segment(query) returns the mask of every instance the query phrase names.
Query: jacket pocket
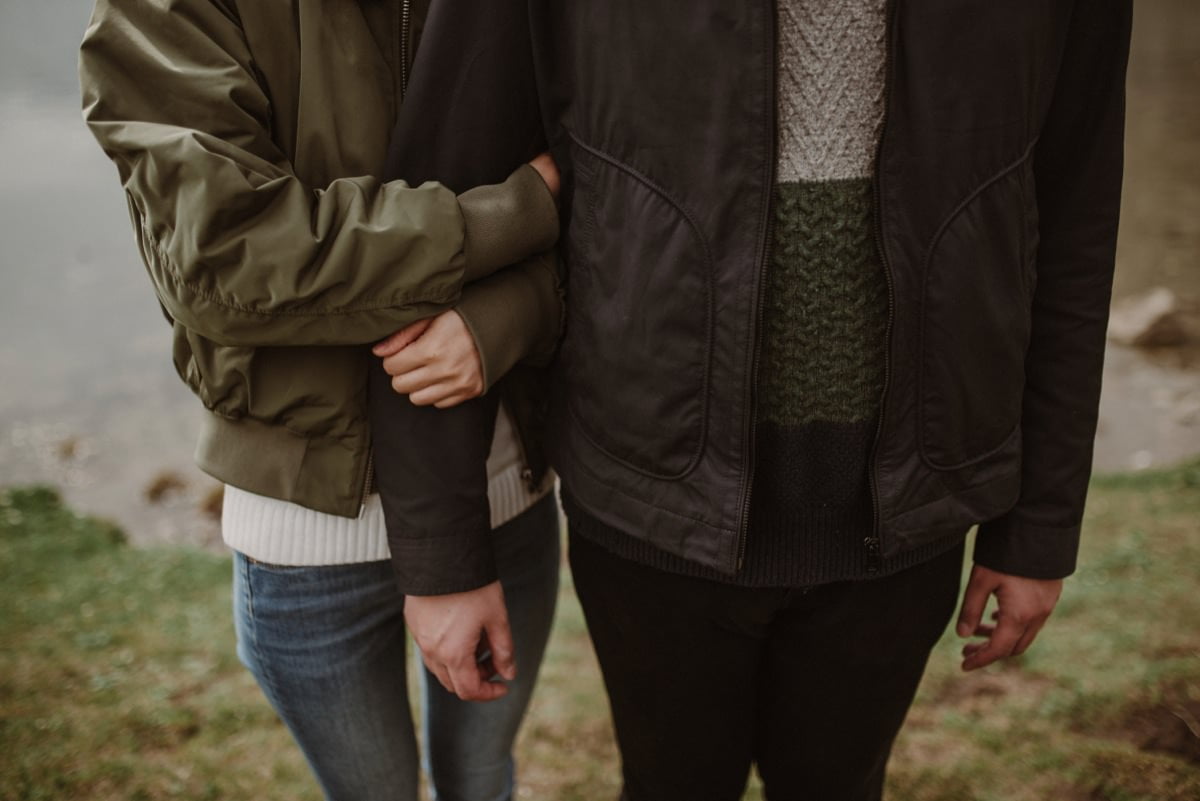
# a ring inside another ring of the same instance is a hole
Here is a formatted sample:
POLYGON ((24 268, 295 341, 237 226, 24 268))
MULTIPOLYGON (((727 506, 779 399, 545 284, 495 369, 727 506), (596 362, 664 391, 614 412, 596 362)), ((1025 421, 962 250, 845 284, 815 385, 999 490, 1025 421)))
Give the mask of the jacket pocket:
POLYGON ((573 146, 575 177, 569 233, 566 331, 561 356, 569 411, 584 434, 601 452, 644 474, 663 479, 680 478, 692 469, 704 448, 712 322, 712 261, 707 244, 690 215, 666 193, 636 171, 576 140, 573 146))
POLYGON ((1036 220, 1030 163, 1027 155, 971 195, 943 225, 928 253, 924 276, 919 389, 921 455, 935 469, 948 470, 963 467, 988 457, 1010 445, 1018 435, 1024 387, 1024 361, 1030 338, 1036 220))

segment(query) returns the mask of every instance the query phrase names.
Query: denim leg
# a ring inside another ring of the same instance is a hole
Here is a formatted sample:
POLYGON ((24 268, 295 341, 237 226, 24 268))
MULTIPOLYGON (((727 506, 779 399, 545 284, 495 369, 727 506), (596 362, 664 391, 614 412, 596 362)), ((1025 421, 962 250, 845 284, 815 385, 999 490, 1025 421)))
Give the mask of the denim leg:
POLYGON ((403 604, 388 561, 329 567, 280 567, 261 564, 235 553, 233 594, 238 653, 300 746, 330 801, 416 801, 418 782, 417 749, 407 693, 403 604))
POLYGON ((534 687, 554 615, 559 580, 560 546, 557 508, 552 494, 494 532, 496 558, 514 639, 517 675, 504 698, 487 703, 465 702, 445 690, 427 670, 420 670, 424 700, 423 728, 427 746, 425 759, 435 801, 509 801, 513 797, 514 775, 513 744, 534 687))

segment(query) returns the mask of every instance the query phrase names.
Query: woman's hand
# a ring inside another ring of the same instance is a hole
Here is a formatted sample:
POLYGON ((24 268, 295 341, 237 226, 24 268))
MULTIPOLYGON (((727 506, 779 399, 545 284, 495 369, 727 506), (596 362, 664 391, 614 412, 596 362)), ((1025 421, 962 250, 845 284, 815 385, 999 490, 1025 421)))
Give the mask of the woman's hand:
POLYGON ((392 387, 398 394, 407 394, 414 405, 448 408, 484 394, 484 383, 482 365, 474 339, 463 320, 453 309, 436 316, 411 324, 375 346, 372 353, 382 358, 385 371, 392 376, 392 387))
POLYGON ((540 174, 554 198, 558 200, 561 187, 561 180, 559 171, 555 162, 549 152, 545 152, 534 158, 529 164, 540 174))

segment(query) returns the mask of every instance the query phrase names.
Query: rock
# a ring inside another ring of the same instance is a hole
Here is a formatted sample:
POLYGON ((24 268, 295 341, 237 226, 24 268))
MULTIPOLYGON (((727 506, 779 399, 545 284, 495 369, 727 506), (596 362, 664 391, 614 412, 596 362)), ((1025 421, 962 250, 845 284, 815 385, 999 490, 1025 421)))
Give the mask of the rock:
POLYGON ((224 497, 224 484, 214 487, 206 493, 200 503, 200 511, 209 519, 216 521, 220 521, 222 516, 224 497))
POLYGON ((1190 338, 1185 316, 1174 293, 1170 289, 1159 287, 1143 295, 1127 298, 1115 304, 1111 311, 1108 330, 1109 339, 1119 344, 1134 347, 1164 347, 1184 344, 1190 338))
POLYGON ((152 504, 162 503, 168 496, 183 492, 187 487, 186 479, 174 471, 165 470, 158 473, 146 486, 143 491, 146 500, 152 504))

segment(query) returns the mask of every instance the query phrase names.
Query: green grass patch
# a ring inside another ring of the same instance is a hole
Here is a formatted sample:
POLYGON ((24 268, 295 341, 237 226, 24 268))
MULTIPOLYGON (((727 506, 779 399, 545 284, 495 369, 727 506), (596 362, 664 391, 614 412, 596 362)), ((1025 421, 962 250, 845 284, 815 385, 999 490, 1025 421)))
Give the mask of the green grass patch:
POLYGON ((935 649, 922 688, 893 754, 889 784, 891 801, 1032 801, 1051 798, 1069 801, 1194 801, 1200 798, 1200 598, 1200 461, 1171 470, 1098 477, 1091 487, 1077 574, 1067 581, 1061 602, 1033 648, 1025 656, 967 675, 958 671, 960 641, 950 630, 935 649))
MULTIPOLYGON (((35 488, 0 492, 0 801, 44 799, 312 799, 321 797, 297 749, 235 656, 229 608, 229 559, 190 549, 130 549, 114 526, 72 514, 51 490, 35 488)), ((1098 478, 1093 484, 1078 575, 1068 582, 1060 608, 1031 652, 1019 659, 965 676, 958 671, 959 641, 949 631, 930 659, 929 671, 893 757, 888 794, 890 801, 1189 801, 1200 798, 1200 543, 1200 466, 1198 462, 1170 471, 1098 478)), ((518 748, 522 798, 564 801, 613 801, 619 790, 619 769, 602 684, 567 573, 554 637, 518 748)), ((762 798, 756 783, 745 799, 762 798)))
POLYGON ((0 491, 0 792, 3 801, 82 799, 136 801, 152 799, 320 799, 304 762, 235 655, 229 608, 229 559, 185 549, 135 549, 125 546, 120 532, 109 524, 76 516, 62 506, 54 491, 40 489, 0 491))

